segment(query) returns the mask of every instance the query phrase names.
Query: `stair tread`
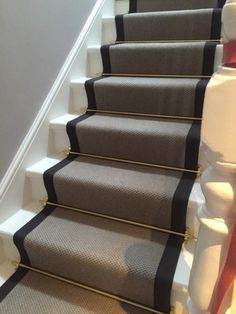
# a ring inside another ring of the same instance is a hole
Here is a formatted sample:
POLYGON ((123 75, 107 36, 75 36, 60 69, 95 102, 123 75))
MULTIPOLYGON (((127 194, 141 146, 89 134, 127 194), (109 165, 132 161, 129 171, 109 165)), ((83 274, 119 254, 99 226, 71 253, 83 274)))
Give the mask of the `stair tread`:
MULTIPOLYGON (((193 185, 189 198, 188 203, 188 208, 187 212, 186 223, 191 233, 197 236, 198 232, 198 225, 194 217, 195 217, 197 209, 203 204, 204 198, 200 186, 199 180, 196 180, 193 185)), ((135 208, 131 207, 132 210, 125 210, 126 206, 121 206, 121 201, 119 204, 119 208, 108 206, 104 201, 102 204, 100 203, 101 197, 101 187, 99 194, 95 194, 93 190, 89 196, 89 201, 93 195, 95 198, 98 205, 97 209, 98 213, 114 216, 120 218, 125 218, 129 220, 134 219, 135 215, 135 208), (98 201, 96 197, 100 197, 98 201)), ((28 169, 26 175, 27 175, 27 179, 30 183, 38 186, 36 194, 39 190, 43 190, 40 193, 45 200, 46 196, 46 193, 43 181, 43 174, 48 168, 48 158, 44 158, 39 162, 28 169)), ((91 202, 87 206, 83 199, 78 197, 78 201, 72 202, 70 197, 67 199, 68 203, 63 205, 70 205, 73 207, 84 207, 84 209, 93 211, 96 210, 91 202)), ((149 224, 155 225, 158 221, 158 216, 152 217, 149 212, 150 211, 146 212, 147 206, 143 207, 146 213, 143 218, 137 217, 137 222, 139 221, 151 225, 149 224), (149 216, 151 218, 144 218, 149 216)), ((83 190, 79 182, 74 182, 77 186, 77 190, 81 189, 82 193, 79 195, 83 195, 84 188, 83 190)), ((94 179, 95 184, 99 186, 104 186, 99 180, 94 179)), ((118 166, 122 164, 119 162, 114 162, 114 167, 116 170, 118 166)), ((87 158, 89 164, 98 159, 87 158)), ((153 213, 159 210, 157 204, 153 213)), ((35 194, 34 198, 38 203, 38 198, 35 194)), ((103 191, 104 194, 107 198, 108 193, 106 192, 103 191)), ((137 172, 140 167, 142 166, 136 166, 137 172)), ((166 171, 166 175, 168 172, 171 177, 171 172, 166 171)), ((3 228, 7 229, 8 224, 3 228)), ((68 179, 66 184, 70 184, 68 179)), ((158 196, 158 186, 156 192, 158 196)), ((74 194, 75 195, 79 194, 76 191, 74 194)), ((113 198, 115 203, 117 198, 113 198)), ((110 190, 109 188, 107 190, 110 194, 110 190)), ((16 222, 19 220, 16 216, 16 222)), ((60 162, 59 158, 56 163, 60 162)), ((84 173, 81 180, 83 181, 84 173)), ((103 174, 102 169, 100 174, 103 174)), ((35 205, 30 207, 35 208, 35 205)), ((143 170, 146 171, 147 167, 143 170)), ((126 178, 125 183, 128 180, 126 178)), ((124 176, 125 178, 129 176, 124 176)), ((15 226, 15 221, 13 223, 15 226)), ((106 191, 105 186, 104 189, 106 191)))
MULTIPOLYGON (((141 223, 160 227, 168 229, 172 229, 180 232, 185 230, 185 212, 181 205, 171 214, 173 203, 173 198, 177 188, 180 183, 189 186, 186 190, 190 188, 191 191, 194 178, 191 174, 183 176, 182 172, 177 172, 151 168, 98 159, 82 157, 77 157, 64 167, 55 173, 53 177, 54 188, 57 196, 56 200, 49 195, 49 200, 60 204, 95 212, 107 215, 141 223), (171 216, 174 215, 176 219, 175 224, 171 227, 171 216)), ((175 196, 183 206, 186 196, 181 193, 175 196)))
POLYGON ((50 121, 50 124, 56 126, 61 127, 59 126, 64 125, 65 121, 67 122, 76 118, 77 118, 77 115, 71 114, 66 114, 62 116, 61 116, 50 121))
MULTIPOLYGON (((34 313, 41 314, 49 313, 52 314, 72 313, 77 314, 109 314, 113 313, 126 314, 148 314, 149 312, 134 307, 111 299, 86 290, 52 278, 50 278, 32 271, 28 271, 11 293, 1 302, 0 308, 2 313, 7 314, 11 314, 15 313, 20 314, 32 313, 32 308, 34 313)), ((23 270, 19 270, 18 273, 24 272, 23 270)))
POLYGON ((202 42, 180 42, 158 43, 125 43, 108 46, 102 46, 103 67, 105 73, 126 74, 177 75, 193 75, 197 76, 208 75, 212 75, 213 72, 214 58, 216 43, 212 42, 202 42), (204 61, 207 56, 208 63, 206 65, 204 61))
POLYGON ((68 128, 72 128, 72 125, 75 125, 75 132, 78 143, 78 148, 73 147, 73 143, 71 143, 72 151, 79 151, 83 153, 98 155, 117 158, 169 166, 174 167, 185 168, 185 159, 187 146, 186 142, 191 128, 191 141, 193 146, 198 140, 200 129, 200 123, 191 124, 193 122, 185 121, 137 117, 129 117, 120 115, 102 114, 97 113, 83 120, 74 120, 68 124, 68 128))
POLYGON ((117 41, 138 41, 145 40, 143 41, 162 40, 197 40, 220 39, 221 9, 200 9, 198 10, 188 10, 153 12, 128 14, 123 16, 116 16, 117 34, 117 41), (212 22, 215 26, 213 34, 212 30, 212 22), (202 23, 198 23, 200 19, 202 23), (140 28, 140 24, 142 24, 142 28, 140 28))
MULTIPOLYGON (((60 160, 57 155, 55 158, 48 158, 50 157, 44 158, 26 169, 26 175, 30 173, 34 175, 41 174, 45 171, 51 167, 52 167, 57 164, 60 160)), ((60 124, 59 124, 58 127, 62 125, 60 124)), ((59 120, 62 120, 62 116, 61 119, 59 120)))
MULTIPOLYGON (((163 257, 167 249, 177 264, 181 246, 182 240, 176 236, 171 236, 172 240, 172 245, 169 244, 170 237, 166 234, 145 229, 117 222, 113 222, 97 217, 89 217, 86 215, 60 208, 55 208, 51 214, 47 217, 47 209, 44 210, 45 218, 38 226, 27 235, 24 241, 24 248, 33 267, 73 280, 122 297, 150 307, 154 307, 154 297, 155 293, 154 288, 156 279, 156 274, 163 257), (177 247, 171 247, 175 242, 177 247)), ((16 244, 21 240, 21 234, 19 231, 15 238, 16 244)))
MULTIPOLYGON (((24 209, 20 209, 15 215, 11 217, 5 222, 4 221, 4 225, 5 231, 1 227, 0 233, 3 239, 5 235, 8 237, 13 237, 14 233, 21 228, 37 215, 43 209, 38 202, 34 202, 27 205, 24 209)), ((189 273, 190 269, 193 259, 193 254, 195 245, 193 241, 189 241, 183 246, 180 255, 173 283, 173 289, 178 289, 179 285, 186 287, 188 283, 189 277, 189 273)), ((0 281, 0 285, 1 287, 11 275, 15 272, 15 268, 12 263, 8 260, 1 264, 0 265, 1 274, 0 281)), ((18 260, 15 256, 10 259, 13 260, 18 260)))
POLYGON ((207 79, 181 78, 162 78, 118 77, 103 77, 99 79, 86 81, 85 85, 89 88, 89 93, 94 94, 94 98, 89 97, 88 108, 102 110, 140 113, 176 116, 193 117, 201 117, 202 112, 203 100, 204 91, 208 81, 207 79))
POLYGON ((164 0, 130 0, 131 4, 130 9, 131 7, 131 12, 135 12, 158 11, 179 10, 195 9, 208 8, 217 8, 218 6, 222 7, 223 5, 223 1, 221 1, 222 5, 219 5, 220 2, 217 0, 177 0, 179 1, 168 0, 162 1, 164 0))

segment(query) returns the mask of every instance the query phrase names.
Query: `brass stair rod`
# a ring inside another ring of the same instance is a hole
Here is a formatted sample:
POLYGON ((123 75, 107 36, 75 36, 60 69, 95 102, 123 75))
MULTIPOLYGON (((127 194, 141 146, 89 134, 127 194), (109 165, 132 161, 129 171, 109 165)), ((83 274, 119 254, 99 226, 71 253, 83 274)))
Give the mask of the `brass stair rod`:
POLYGON ((184 39, 179 39, 161 40, 126 40, 114 41, 110 42, 113 44, 128 43, 177 43, 185 43, 208 42, 213 42, 222 43, 222 39, 218 38, 220 39, 212 39, 204 40, 200 40, 188 39, 190 40, 184 39))
POLYGON ((184 233, 177 232, 163 228, 161 228, 154 226, 137 222, 136 222, 129 220, 108 215, 98 213, 78 208, 70 207, 72 206, 63 205, 56 203, 52 202, 45 200, 47 201, 42 201, 44 202, 44 206, 48 205, 66 209, 84 214, 101 218, 104 218, 110 220, 127 224, 151 230, 165 233, 170 234, 177 236, 184 237, 185 241, 192 240, 196 240, 196 238, 188 232, 188 230, 184 233))
MULTIPOLYGON (((127 304, 146 311, 157 314, 166 314, 164 313, 159 311, 151 308, 126 299, 109 293, 103 291, 83 284, 58 276, 48 272, 43 271, 39 269, 26 265, 22 263, 14 263, 15 266, 22 268, 27 269, 36 273, 55 279, 66 283, 80 288, 109 298, 119 302, 125 303, 127 304)), ((171 312, 173 313, 174 308, 172 308, 171 312)))
POLYGON ((111 73, 101 72, 96 74, 98 77, 103 76, 125 77, 144 77, 163 78, 190 78, 201 79, 206 78, 204 79, 209 79, 213 76, 212 75, 208 76, 201 75, 197 75, 179 74, 180 75, 176 74, 142 74, 136 73, 138 74, 132 73, 111 73))
POLYGON ((172 119, 183 120, 189 120, 198 121, 202 121, 202 118, 191 117, 183 116, 176 116, 156 114, 140 113, 131 112, 113 111, 105 110, 89 109, 89 108, 85 111, 89 112, 113 114, 117 114, 131 116, 149 117, 154 118, 172 119))
POLYGON ((202 175, 201 174, 201 170, 194 170, 182 168, 168 166, 153 164, 142 162, 135 161, 123 159, 114 158, 112 157, 108 157, 97 155, 88 154, 79 152, 75 152, 68 149, 63 151, 66 155, 72 154, 70 155, 77 155, 79 156, 91 158, 105 160, 111 161, 120 162, 124 163, 137 165, 150 167, 167 170, 174 171, 191 173, 195 174, 198 176, 202 175))

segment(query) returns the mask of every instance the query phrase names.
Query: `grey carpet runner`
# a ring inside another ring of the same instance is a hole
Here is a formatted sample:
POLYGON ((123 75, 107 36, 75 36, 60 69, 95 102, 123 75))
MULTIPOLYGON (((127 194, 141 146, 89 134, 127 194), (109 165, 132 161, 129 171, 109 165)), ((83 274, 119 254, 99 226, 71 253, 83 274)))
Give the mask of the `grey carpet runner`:
POLYGON ((166 76, 194 76, 198 77, 205 76, 211 76, 213 72, 214 58, 216 43, 200 41, 200 42, 150 43, 126 43, 107 46, 103 46, 101 51, 103 59, 104 73, 126 75, 137 75, 141 74, 145 76, 149 75, 166 76))
MULTIPOLYGON (((119 302, 92 292, 90 292, 67 283, 62 282, 58 280, 41 275, 31 271, 29 271, 24 273, 20 274, 22 278, 14 289, 12 293, 5 297, 4 302, 1 303, 0 309, 2 314, 32 314, 36 313, 45 314, 89 314, 93 313, 100 314, 110 314, 114 313, 125 314, 149 314, 150 312, 127 305, 123 305, 119 302)), ((13 278, 12 286, 21 278, 13 278)))
POLYGON ((103 76, 88 80, 85 84, 88 100, 88 112, 66 124, 71 146, 71 152, 68 157, 44 173, 44 181, 48 196, 48 203, 42 211, 14 235, 14 241, 20 253, 22 266, 15 273, 0 289, 0 313, 8 314, 23 313, 49 314, 57 313, 68 314, 73 313, 126 314, 170 313, 173 280, 186 229, 186 216, 189 197, 197 174, 201 121, 205 89, 214 70, 214 58, 217 41, 220 37, 221 9, 225 1, 207 0, 130 0, 130 14, 116 16, 117 43, 100 48, 103 64, 103 76))
POLYGON ((89 109, 94 110, 113 113, 118 112, 142 114, 144 113, 150 116, 155 115, 185 117, 201 118, 203 101, 205 88, 208 83, 208 79, 202 79, 170 78, 126 77, 113 77, 111 76, 106 78, 87 81, 86 86, 89 97, 89 109))
POLYGON ((181 10, 201 9, 202 8, 222 8, 225 3, 226 0, 130 0, 130 13, 138 12, 159 11, 181 10))
POLYGON ((118 32, 117 41, 148 41, 165 40, 163 41, 172 40, 191 40, 214 39, 218 39, 220 36, 220 29, 221 9, 202 9, 198 10, 185 10, 161 12, 128 14, 116 16, 116 23, 118 32))

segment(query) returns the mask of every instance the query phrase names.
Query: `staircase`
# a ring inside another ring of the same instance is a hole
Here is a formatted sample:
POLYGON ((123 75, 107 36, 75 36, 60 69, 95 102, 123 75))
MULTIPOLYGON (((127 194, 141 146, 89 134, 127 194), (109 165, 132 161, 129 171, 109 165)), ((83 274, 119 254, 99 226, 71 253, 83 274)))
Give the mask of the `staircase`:
POLYGON ((216 53, 221 31, 221 11, 224 1, 208 0, 129 0, 118 0, 116 10, 116 17, 103 17, 103 46, 89 46, 87 52, 87 76, 71 80, 69 112, 50 121, 50 139, 49 156, 27 168, 26 181, 31 194, 28 205, 9 218, 1 225, 0 232, 7 234, 8 256, 15 255, 11 235, 20 254, 20 262, 15 273, 0 287, 0 313, 8 314, 15 313, 90 313, 113 314, 187 313, 188 284, 198 230, 196 211, 204 200, 198 183, 204 161, 199 153, 201 121, 205 89, 218 63, 216 53), (45 203, 42 211, 35 201, 45 203), (128 4, 130 14, 126 12, 128 4))

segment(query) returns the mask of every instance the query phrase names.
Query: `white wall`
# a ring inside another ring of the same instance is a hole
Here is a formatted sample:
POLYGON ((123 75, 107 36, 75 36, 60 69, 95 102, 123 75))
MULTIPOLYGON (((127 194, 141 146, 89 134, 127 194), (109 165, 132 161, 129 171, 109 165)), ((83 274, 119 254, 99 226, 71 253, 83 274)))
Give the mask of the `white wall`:
POLYGON ((26 134, 51 88, 66 58, 74 44, 96 0, 0 0, 0 182, 3 177, 26 134))

